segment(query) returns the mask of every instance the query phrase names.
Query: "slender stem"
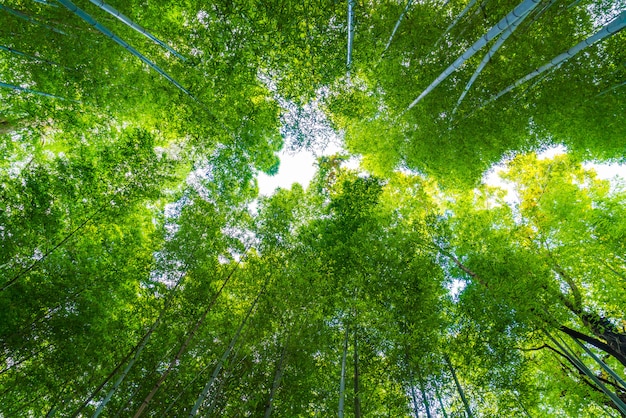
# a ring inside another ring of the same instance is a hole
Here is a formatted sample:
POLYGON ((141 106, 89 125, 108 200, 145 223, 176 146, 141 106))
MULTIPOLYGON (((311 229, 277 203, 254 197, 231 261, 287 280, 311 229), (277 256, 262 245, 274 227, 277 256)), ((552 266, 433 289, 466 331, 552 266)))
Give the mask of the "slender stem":
POLYGON ((547 63, 521 78, 486 101, 482 106, 483 107, 495 101, 512 90, 539 75, 561 64, 574 56, 589 46, 597 42, 622 30, 626 25, 626 10, 599 31, 561 54, 555 57, 547 63))
POLYGON ((56 0, 68 9, 104 35, 108 37, 116 43, 124 48, 154 70, 184 93, 194 100, 198 100, 193 95, 172 77, 150 60, 126 42, 100 23, 87 13, 81 9, 77 7, 74 3, 69 0, 56 0))
POLYGON ((108 202, 98 208, 64 238, 26 268, 21 271, 15 276, 0 288, 0 292, 5 290, 14 284, 17 280, 30 271, 39 263, 46 258, 52 253, 63 245, 79 231, 95 218, 99 214, 106 208, 111 204, 108 202))
POLYGON ((241 334, 241 333, 265 289, 267 282, 266 282, 256 297, 254 301, 248 310, 244 319, 237 330, 228 347, 220 359, 214 370, 210 380, 208 381, 200 395, 198 397, 194 405, 189 414, 189 418, 196 416, 210 390, 218 376, 224 364, 230 355, 241 334))
POLYGON ((134 350, 135 353, 131 360, 127 365, 105 397, 100 403, 91 418, 97 418, 110 400, 114 393, 126 377, 150 339, 153 333, 161 322, 163 316, 166 312, 170 305, 176 290, 185 276, 185 271, 188 267, 185 266, 177 281, 175 286, 169 291, 167 299, 159 315, 150 328, 137 345, 127 356, 123 361, 125 363, 134 350))
POLYGON ((573 337, 586 342, 607 353, 614 357, 621 363, 626 367, 626 356, 625 356, 611 347, 611 346, 597 339, 584 334, 580 332, 574 330, 566 326, 560 326, 559 330, 573 337))
POLYGON ((349 72, 352 62, 352 54, 354 31, 354 0, 348 0, 348 35, 347 58, 347 66, 349 72))
POLYGON ((46 24, 34 18, 33 18, 22 12, 0 4, 0 10, 4 10, 11 14, 24 20, 44 27, 52 31, 60 34, 64 35, 66 33, 52 26, 46 24))
POLYGON ((245 257, 245 254, 233 268, 228 275, 205 309, 203 313, 196 323, 186 339, 181 346, 178 352, 170 362, 167 369, 162 374, 142 403, 132 418, 137 418, 142 415, 142 414, 158 390, 169 375, 192 340, 200 327, 204 322, 209 312, 215 303, 225 287, 233 276, 245 257))
POLYGON ((412 398, 413 406, 413 410, 415 418, 419 418, 418 404, 417 397, 414 384, 413 379, 411 379, 410 388, 412 398))
POLYGON ((264 418, 270 418, 273 407, 273 401, 277 390, 278 390, 282 376, 284 368, 284 363, 286 355, 287 349, 287 342, 283 347, 273 381, 265 411, 264 418))
POLYGON ((456 105, 452 112, 455 113, 473 84, 487 64, 488 64, 492 57, 504 43, 514 32, 517 28, 526 18, 531 12, 526 12, 509 26, 496 41, 489 50, 487 54, 483 58, 483 59, 466 85, 456 104, 456 105))
MULTIPOLYGON (((408 0, 406 5, 403 11, 397 21, 393 29, 389 39, 383 51, 382 56, 386 52, 391 44, 394 37, 404 17, 410 8, 413 1, 414 0, 408 0)), ((477 0, 472 0, 475 1, 477 0)))
POLYGON ((165 43, 149 32, 144 28, 133 21, 128 17, 110 5, 101 0, 90 0, 90 2, 105 11, 136 31, 140 33, 147 38, 151 40, 155 43, 161 46, 181 60, 186 62, 186 58, 184 57, 175 50, 165 43))
POLYGON ((358 328, 355 324, 354 329, 354 412, 355 418, 361 418, 361 404, 359 384, 359 368, 358 345, 358 337, 357 330, 358 328))
POLYGON ((346 327, 344 342, 343 352, 342 357, 341 369, 340 388, 339 399, 338 418, 344 418, 344 411, 345 389, 346 362, 348 343, 348 338, 349 334, 348 331, 348 327, 346 327))
POLYGON ((452 375, 458 392, 464 405, 468 418, 473 418, 473 416, 468 402, 466 398, 463 390, 459 382, 454 368, 447 354, 445 353, 444 358, 450 370, 452 375))
POLYGON ((411 109, 443 81, 455 71, 459 68, 469 59, 493 39, 498 36, 520 17, 534 9, 542 0, 525 0, 508 14, 472 45, 447 68, 409 105, 403 113, 411 109))
MULTIPOLYGON (((27 58, 31 60, 37 61, 41 63, 45 63, 57 66, 60 66, 60 64, 56 62, 44 59, 40 57, 35 56, 3 45, 0 45, 0 50, 3 50, 13 54, 27 58)), ((66 68, 67 70, 67 67, 63 67, 66 68)))
POLYGON ((439 393, 438 387, 435 383, 435 393, 439 403, 442 413, 444 418, 448 418, 443 402, 439 393))
POLYGON ((603 361, 599 358, 588 348, 576 338, 570 336, 580 347, 584 349, 586 353, 598 363, 601 367, 603 369, 610 375, 622 386, 622 390, 626 391, 626 383, 620 376, 616 374, 614 370, 611 368, 603 361))
POLYGON ((426 412, 427 418, 432 418, 432 416, 430 410, 430 406, 426 393, 424 382, 420 375, 419 380, 420 390, 422 397, 423 402, 426 412))
POLYGON ((22 92, 29 93, 45 97, 48 97, 58 99, 75 103, 80 103, 80 102, 60 96, 55 95, 44 92, 39 91, 26 88, 19 86, 6 83, 0 81, 0 87, 22 92))
POLYGON ((441 36, 437 40, 433 49, 436 49, 439 44, 443 39, 448 32, 452 29, 465 14, 473 7, 477 0, 471 0, 467 5, 456 17, 451 23, 444 31, 441 36))
POLYGON ((626 405, 616 394, 609 390, 581 360, 570 350, 564 342, 562 346, 554 337, 552 337, 546 330, 545 333, 555 344, 562 352, 566 354, 573 364, 589 378, 590 378, 597 387, 609 397, 620 412, 626 415, 626 405))

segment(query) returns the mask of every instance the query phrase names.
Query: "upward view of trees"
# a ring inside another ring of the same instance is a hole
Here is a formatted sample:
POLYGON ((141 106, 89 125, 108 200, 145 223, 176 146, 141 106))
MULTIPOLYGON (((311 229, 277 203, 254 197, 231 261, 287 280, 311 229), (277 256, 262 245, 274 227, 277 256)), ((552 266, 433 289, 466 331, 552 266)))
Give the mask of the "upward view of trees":
POLYGON ((626 4, 623 0, 345 1, 264 1, 170 2, 79 0, 2 0, 0 14, 0 417, 308 417, 617 417, 626 416, 626 191, 623 181, 601 180, 585 161, 623 163, 626 156, 626 4), (276 174, 281 148, 311 148, 329 128, 343 138, 347 154, 319 157, 313 181, 258 198, 257 173, 276 174), (506 190, 480 181, 498 163, 506 190), (559 144, 567 152, 545 159, 540 151, 559 144), (343 162, 360 155, 362 167, 350 170, 343 162), (307 117, 313 102, 325 120, 307 117))

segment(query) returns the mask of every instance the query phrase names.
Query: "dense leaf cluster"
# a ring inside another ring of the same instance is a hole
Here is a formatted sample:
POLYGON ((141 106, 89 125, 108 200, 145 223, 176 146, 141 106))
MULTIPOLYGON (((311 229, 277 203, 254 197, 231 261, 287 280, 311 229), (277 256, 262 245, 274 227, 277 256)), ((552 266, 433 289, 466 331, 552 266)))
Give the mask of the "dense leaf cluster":
POLYGON ((600 179, 580 162, 588 158, 623 161, 625 154, 624 45, 624 1, 503 0, 428 2, 235 1, 199 2, 8 0, 0 4, 0 417, 279 416, 575 417, 626 416, 626 246, 626 192, 623 184, 600 179), (349 155, 321 156, 313 182, 258 198, 256 174, 276 173, 283 141, 296 138, 291 148, 314 146, 316 132, 330 127, 343 136, 349 152, 363 157, 360 172, 344 167, 349 155), (505 157, 501 175, 509 191, 478 183, 482 173, 505 157), (542 159, 532 152, 559 143, 569 153, 542 159))

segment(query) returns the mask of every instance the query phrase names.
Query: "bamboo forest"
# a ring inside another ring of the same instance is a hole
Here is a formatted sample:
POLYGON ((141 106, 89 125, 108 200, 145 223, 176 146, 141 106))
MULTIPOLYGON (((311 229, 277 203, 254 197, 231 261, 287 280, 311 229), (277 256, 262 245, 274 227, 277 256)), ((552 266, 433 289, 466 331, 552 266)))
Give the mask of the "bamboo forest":
POLYGON ((0 0, 0 418, 29 417, 445 417, 626 417, 626 113, 626 0, 416 0, 0 0), (315 155, 312 180, 260 194, 260 176, 276 178, 284 153, 315 155), (599 167, 610 167, 621 175, 601 176, 599 167), (320 152, 335 142, 340 151, 320 152))

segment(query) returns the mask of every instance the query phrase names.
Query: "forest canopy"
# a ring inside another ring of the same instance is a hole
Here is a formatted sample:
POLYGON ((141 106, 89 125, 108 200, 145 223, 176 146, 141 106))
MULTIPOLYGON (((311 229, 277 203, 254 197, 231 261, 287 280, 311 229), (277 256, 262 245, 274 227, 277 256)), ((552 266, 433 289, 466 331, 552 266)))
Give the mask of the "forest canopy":
POLYGON ((2 0, 0 10, 0 417, 236 417, 374 416, 399 417, 626 417, 626 186, 622 179, 601 180, 587 162, 624 163, 626 154, 626 2, 622 0, 227 1, 2 0), (342 139, 345 153, 319 157, 313 181, 258 196, 257 174, 278 172, 280 149, 307 150, 326 142, 329 132, 342 139), (482 180, 489 170, 499 170, 505 188, 482 180), (541 152, 557 145, 566 152, 546 158, 541 152), (357 170, 344 163, 355 155, 362 163, 357 170))

